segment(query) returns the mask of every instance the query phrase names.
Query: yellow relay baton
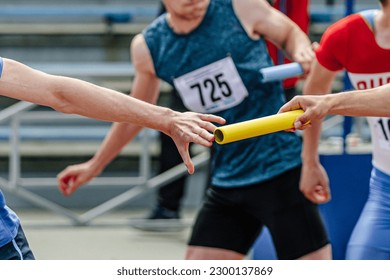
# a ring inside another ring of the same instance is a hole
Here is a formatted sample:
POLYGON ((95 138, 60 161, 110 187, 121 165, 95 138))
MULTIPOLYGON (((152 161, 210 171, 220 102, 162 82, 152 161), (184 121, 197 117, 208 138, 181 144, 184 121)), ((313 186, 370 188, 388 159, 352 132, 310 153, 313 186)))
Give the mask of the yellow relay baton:
POLYGON ((219 144, 225 144, 254 137, 290 129, 294 127, 294 123, 297 117, 304 113, 304 111, 300 109, 282 113, 246 121, 228 125, 222 126, 218 128, 214 131, 215 141, 219 144))

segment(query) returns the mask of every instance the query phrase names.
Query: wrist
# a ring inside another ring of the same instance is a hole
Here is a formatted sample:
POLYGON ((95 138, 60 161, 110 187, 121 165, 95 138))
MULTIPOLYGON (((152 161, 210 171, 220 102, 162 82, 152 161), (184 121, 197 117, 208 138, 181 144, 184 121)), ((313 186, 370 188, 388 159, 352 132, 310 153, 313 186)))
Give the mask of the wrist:
POLYGON ((333 94, 327 94, 329 95, 324 95, 325 99, 323 103, 328 105, 328 113, 331 114, 335 110, 337 110, 337 98, 334 97, 337 97, 333 94))
POLYGON ((91 158, 88 162, 89 166, 89 168, 95 175, 96 176, 102 172, 108 163, 101 159, 96 155, 95 156, 91 158))
POLYGON ((169 108, 166 108, 164 107, 161 113, 161 116, 158 117, 158 122, 156 122, 157 126, 156 129, 157 129, 164 133, 168 135, 171 135, 172 130, 172 126, 174 122, 173 120, 177 113, 169 108))
POLYGON ((319 165, 320 163, 319 156, 314 156, 312 155, 308 156, 304 154, 302 154, 301 159, 302 157, 302 162, 304 165, 311 166, 319 165))

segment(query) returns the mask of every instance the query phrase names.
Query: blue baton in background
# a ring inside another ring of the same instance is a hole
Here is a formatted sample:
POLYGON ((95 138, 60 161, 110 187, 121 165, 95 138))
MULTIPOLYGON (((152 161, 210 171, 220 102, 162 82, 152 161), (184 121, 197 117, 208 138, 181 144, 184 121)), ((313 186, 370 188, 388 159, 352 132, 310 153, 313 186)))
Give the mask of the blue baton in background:
POLYGON ((263 68, 260 71, 261 76, 261 80, 263 83, 275 81, 283 80, 287 78, 295 77, 303 74, 304 72, 303 68, 302 67, 299 63, 296 62, 280 65, 263 68))

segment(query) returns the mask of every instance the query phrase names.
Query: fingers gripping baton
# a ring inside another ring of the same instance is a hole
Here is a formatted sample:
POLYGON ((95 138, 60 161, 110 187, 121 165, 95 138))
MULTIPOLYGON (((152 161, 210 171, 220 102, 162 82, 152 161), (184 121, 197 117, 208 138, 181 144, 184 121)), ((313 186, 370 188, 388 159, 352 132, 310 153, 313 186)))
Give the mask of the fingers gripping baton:
POLYGON ((291 63, 275 66, 268 67, 260 69, 261 81, 263 83, 281 80, 302 75, 304 71, 302 67, 299 63, 293 62, 295 63, 291 63))
MULTIPOLYGON (((225 144, 250 138, 293 128, 296 118, 304 112, 303 110, 296 110, 273 115, 256 119, 238 123, 219 127, 214 132, 215 139, 218 144, 225 144)), ((297 62, 264 68, 260 70, 261 79, 262 83, 280 80, 301 75, 304 73, 302 66, 297 62)))
POLYGON ((294 128, 294 123, 297 117, 305 112, 302 110, 294 110, 286 112, 265 117, 255 119, 234 124, 222 126, 218 128, 214 131, 215 141, 219 144, 225 144, 254 137, 290 129, 294 128))

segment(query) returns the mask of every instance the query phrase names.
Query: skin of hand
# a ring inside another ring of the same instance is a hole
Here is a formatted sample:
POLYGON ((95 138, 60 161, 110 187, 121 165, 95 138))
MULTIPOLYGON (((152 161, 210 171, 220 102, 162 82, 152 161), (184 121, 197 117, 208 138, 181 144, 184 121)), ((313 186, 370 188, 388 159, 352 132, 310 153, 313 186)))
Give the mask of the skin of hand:
MULTIPOLYGON (((255 39, 261 36, 265 36, 276 45, 284 49, 288 56, 301 63, 307 73, 307 66, 314 57, 314 53, 310 41, 304 32, 293 22, 277 10, 272 8, 266 1, 240 1, 234 0, 233 4, 237 13, 249 35, 255 39)), ((155 103, 159 94, 158 87, 158 80, 150 54, 141 33, 132 42, 132 60, 137 72, 132 91, 132 96, 151 103, 155 103)), ((168 19, 176 33, 185 33, 191 31, 200 23, 210 0, 197 0, 190 3, 174 0, 164 0, 165 4, 169 13, 168 19)), ((189 156, 188 147, 189 141, 197 141, 206 146, 211 144, 204 142, 213 140, 213 136, 188 126, 183 122, 178 121, 174 127, 162 131, 173 138, 190 174, 194 173, 194 168, 189 156), (187 131, 188 135, 184 138, 183 131, 187 131)), ((70 167, 71 171, 65 169, 59 176, 60 190, 70 189, 67 193, 71 193, 82 184, 101 172, 102 168, 112 159, 107 150, 102 155, 103 160, 95 160, 78 167, 87 174, 69 176, 70 173, 75 174, 76 166, 70 167)), ((109 140, 115 144, 115 138, 120 138, 120 132, 116 131, 109 140)), ((210 131, 210 126, 205 127, 198 123, 197 126, 210 131)), ((127 135, 128 142, 134 137, 135 133, 127 135)), ((120 145, 114 149, 116 154, 120 145)), ((221 120, 213 120, 222 124, 221 120)))
MULTIPOLYGON (((188 112, 183 114, 170 109, 153 105, 112 90, 94 85, 84 81, 66 77, 50 75, 36 70, 16 61, 4 58, 3 72, 0 81, 0 95, 51 107, 60 112, 72 114, 76 114, 107 121, 117 121, 126 126, 137 127, 137 131, 143 126, 159 130, 173 138, 186 166, 191 175, 195 170, 188 151, 189 143, 193 142, 207 147, 211 146, 214 139, 213 132, 216 126, 210 122, 225 124, 224 118, 212 115, 188 112)), ((61 191, 65 189, 66 182, 77 182, 79 181, 66 177, 59 183, 61 191)))
MULTIPOLYGON (((207 147, 211 146, 215 136, 211 133, 217 128, 213 123, 224 124, 226 120, 217 116, 192 112, 179 113, 165 107, 165 113, 160 116, 154 117, 149 127, 159 130, 171 137, 175 143, 182 158, 190 174, 194 174, 194 166, 189 153, 189 143, 193 142, 207 147)), ((140 130, 140 126, 136 126, 131 124, 114 124, 103 143, 93 158, 84 164, 70 166, 63 171, 57 176, 58 184, 60 191, 67 195, 71 194, 78 188, 100 174, 103 169, 118 155, 123 147, 135 137, 140 130)), ((136 69, 136 75, 133 84, 131 96, 144 102, 155 104, 158 98, 160 90, 159 84, 160 82, 154 71, 154 67, 148 49, 141 33, 133 39, 131 46, 132 61, 136 69)), ((150 119, 151 112, 145 112, 141 117, 150 119)))
POLYGON ((308 128, 305 132, 303 136, 303 141, 304 145, 302 153, 302 169, 300 183, 300 189, 305 196, 307 198, 314 203, 319 204, 325 203, 330 201, 331 197, 331 190, 329 186, 329 180, 325 169, 321 164, 319 159, 318 148, 318 142, 308 143, 305 144, 305 142, 308 137, 305 133, 309 132, 317 127, 316 121, 312 121, 314 127, 308 128), (316 145, 316 148, 311 146, 316 145))
MULTIPOLYGON (((300 63, 304 69, 304 73, 302 77, 310 77, 315 59, 315 50, 319 47, 318 43, 312 43, 305 33, 293 22, 276 9, 272 9, 265 1, 244 1, 233 1, 237 13, 249 35, 255 39, 262 35, 275 45, 284 51, 287 57, 296 62, 300 63)), ((314 161, 316 157, 309 157, 304 164, 309 164, 309 166, 303 168, 300 184, 300 188, 306 197, 315 203, 323 203, 329 201, 330 195, 326 174, 319 163, 315 165, 314 161), (311 167, 318 175, 317 182, 312 181, 313 175, 309 171, 311 167), (313 166, 309 163, 313 160, 313 166)))
POLYGON ((175 112, 175 115, 170 123, 172 124, 170 132, 165 133, 173 139, 187 169, 190 174, 194 174, 194 166, 191 160, 189 149, 189 143, 192 142, 199 144, 206 147, 211 147, 213 142, 215 139, 213 134, 208 132, 213 132, 217 127, 212 122, 218 123, 222 125, 226 122, 223 118, 212 115, 189 112, 181 113, 175 112))
MULTIPOLYGON (((325 203, 331 200, 331 193, 329 187, 329 180, 325 170, 318 160, 313 160, 311 164, 303 164, 301 178, 301 190, 307 198, 316 203, 325 203)), ((280 108, 279 113, 285 112, 298 109, 303 109, 305 112, 297 118, 294 124, 294 128, 302 130, 310 127, 311 125, 307 121, 316 120, 321 120, 326 115, 329 110, 329 102, 326 102, 326 96, 314 96, 307 95, 303 96, 297 96, 295 97, 280 108)))
POLYGON ((329 181, 325 170, 321 164, 319 158, 318 147, 320 139, 322 118, 329 109, 327 102, 320 102, 320 100, 326 98, 324 94, 331 92, 331 85, 336 73, 326 69, 315 60, 310 68, 312 68, 306 80, 303 91, 304 96, 299 96, 282 106, 279 112, 283 112, 300 108, 306 111, 294 122, 294 127, 300 129, 305 128, 305 124, 310 120, 310 128, 306 129, 303 135, 302 162, 302 171, 300 183, 300 189, 306 197, 314 203, 326 203, 331 199, 331 195, 329 185, 329 181))
POLYGON ((315 57, 314 51, 318 44, 316 43, 312 44, 306 33, 302 31, 298 25, 278 10, 273 8, 265 1, 246 1, 234 0, 233 4, 237 14, 250 37, 256 39, 263 37, 271 42, 280 49, 284 51, 286 56, 292 60, 301 64, 306 74, 310 71, 312 61, 315 57))
MULTIPOLYGON (((212 122, 222 124, 226 123, 224 119, 213 115, 190 112, 178 113, 180 112, 174 112, 172 118, 169 122, 171 124, 170 131, 166 133, 173 139, 187 169, 189 174, 193 174, 195 170, 194 165, 191 159, 189 151, 189 143, 192 142, 199 144, 206 147, 211 147, 214 140, 214 135, 208 132, 212 132, 217 128, 212 122)), ((93 158, 90 160, 83 163, 69 166, 57 175, 57 179, 59 190, 66 196, 68 196, 75 192, 78 188, 100 175, 106 165, 93 158)), ((117 151, 112 153, 113 158, 121 149, 119 147, 117 151)), ((111 157, 108 161, 111 161, 111 157)))
MULTIPOLYGON (((318 147, 320 142, 321 128, 323 118, 318 118, 316 119, 310 119, 311 127, 305 130, 303 137, 303 147, 302 152, 303 170, 301 178, 300 187, 306 197, 315 203, 327 203, 331 198, 329 183, 326 172, 320 162, 318 147)), ((337 72, 331 71, 325 68, 316 60, 314 60, 311 71, 306 80, 303 90, 303 95, 312 98, 318 97, 320 98, 331 92, 331 86, 337 72)), ((304 118, 299 121, 303 122, 304 118)))
POLYGON ((91 161, 88 161, 83 163, 75 165, 71 165, 69 166, 57 175, 58 186, 60 191, 63 195, 68 196, 74 192, 81 186, 85 184, 90 181, 101 173, 103 169, 95 169, 91 161))
MULTIPOLYGON (((325 203, 331 200, 331 193, 329 187, 329 180, 326 172, 322 165, 318 162, 314 162, 313 164, 304 164, 302 167, 301 181, 300 188, 301 190, 307 198, 316 203, 325 203)), ((307 95, 303 96, 297 96, 280 108, 279 113, 285 112, 298 109, 303 109, 305 112, 297 118, 294 124, 294 128, 302 130, 310 127, 311 126, 308 122, 315 119, 322 119, 326 114, 328 110, 326 106, 327 102, 324 102, 325 96, 312 96, 307 95)))
POLYGON ((318 162, 315 164, 310 164, 312 165, 304 164, 302 167, 301 178, 300 189, 305 196, 306 197, 313 202, 320 204, 325 203, 331 200, 331 193, 329 187, 329 179, 325 170, 323 166, 318 162))
POLYGON ((364 90, 359 90, 322 95, 313 95, 297 96, 285 104, 280 108, 279 113, 301 108, 306 112, 298 117, 294 124, 295 129, 306 129, 308 126, 301 125, 309 120, 319 120, 323 118, 328 114, 336 114, 348 116, 365 116, 388 117, 390 116, 389 110, 388 110, 390 102, 388 97, 390 90, 390 84, 385 84, 385 85, 370 89, 364 90))
POLYGON ((327 100, 327 96, 322 96, 307 95, 303 96, 296 96, 291 100, 283 105, 280 109, 278 113, 281 113, 293 110, 301 109, 305 112, 297 118, 294 123, 294 129, 291 131, 299 130, 303 130, 311 126, 310 123, 311 120, 319 120, 326 116, 330 109, 330 104, 327 100))
MULTIPOLYGON (((0 95, 51 107, 60 112, 71 114, 78 114, 101 120, 123 122, 124 125, 135 126, 138 130, 143 126, 159 130, 173 138, 186 166, 191 175, 195 170, 188 151, 189 143, 193 142, 207 147, 211 146, 214 139, 212 132, 217 128, 212 122, 224 124, 225 120, 218 116, 190 112, 184 113, 176 112, 168 108, 153 105, 112 90, 105 88, 77 79, 47 74, 10 59, 4 58, 2 75, 0 81, 0 95)), ((71 179, 65 179, 60 184, 62 190, 66 181, 71 179)))
MULTIPOLYGON (((318 160, 314 160, 309 164, 307 163, 302 165, 301 180, 300 188, 303 194, 310 200, 315 203, 325 203, 331 200, 331 192, 329 186, 329 178, 324 168, 318 160)), ((295 110, 300 108, 306 111, 295 120, 293 130, 298 129, 302 130, 311 127, 310 121, 316 119, 322 119, 328 111, 326 102, 321 102, 321 100, 325 100, 325 96, 311 96, 308 95, 304 96, 297 96, 280 108, 279 113, 295 110)))
POLYGON ((304 69, 304 74, 299 78, 306 78, 309 73, 310 73, 311 67, 312 64, 315 59, 315 49, 317 49, 319 45, 317 42, 314 42, 309 46, 302 47, 302 50, 298 51, 293 57, 294 61, 300 63, 303 69, 304 69))

